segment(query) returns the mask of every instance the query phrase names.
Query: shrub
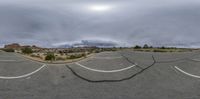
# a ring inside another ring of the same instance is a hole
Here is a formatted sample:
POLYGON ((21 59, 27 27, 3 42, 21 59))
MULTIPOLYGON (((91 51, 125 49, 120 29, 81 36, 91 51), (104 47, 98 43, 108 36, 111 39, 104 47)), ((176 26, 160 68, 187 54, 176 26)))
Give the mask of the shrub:
POLYGON ((100 53, 100 51, 99 50, 95 50, 94 53, 100 53))
POLYGON ((9 48, 7 49, 3 49, 3 51, 8 52, 14 52, 14 49, 9 48))
POLYGON ((55 60, 55 55, 52 53, 47 53, 46 58, 45 56, 45 60, 50 60, 51 61, 55 60))
POLYGON ((143 47, 144 49, 149 48, 149 47, 146 43, 143 47))
POLYGON ((153 48, 153 46, 148 47, 151 48, 153 48))
POLYGON ((22 53, 26 54, 30 54, 33 53, 32 49, 27 47, 22 49, 22 53))
POLYGON ((163 47, 162 45, 161 49, 165 49, 164 45, 163 47))
POLYGON ((81 57, 86 57, 86 54, 84 52, 82 55, 81 53, 81 57))
POLYGON ((136 49, 141 49, 141 46, 137 45, 133 48, 136 49))

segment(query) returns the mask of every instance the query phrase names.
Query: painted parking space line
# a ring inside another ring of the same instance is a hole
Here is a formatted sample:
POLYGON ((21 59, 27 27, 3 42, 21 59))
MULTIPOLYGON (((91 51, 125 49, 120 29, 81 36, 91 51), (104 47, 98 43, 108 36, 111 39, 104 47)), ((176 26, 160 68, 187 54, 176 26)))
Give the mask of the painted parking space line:
POLYGON ((43 65, 34 71, 27 74, 26 74, 19 76, 5 77, 7 76, 0 76, 0 79, 13 79, 24 78, 32 75, 36 73, 46 66, 48 65, 45 64, 43 65))
POLYGON ((190 60, 200 62, 200 60, 198 59, 192 59, 190 60))
POLYGON ((185 72, 185 71, 181 69, 176 66, 174 66, 175 69, 182 73, 191 77, 192 77, 200 79, 200 76, 191 74, 187 72, 185 72))
POLYGON ((127 70, 136 66, 136 64, 125 68, 114 70, 102 70, 90 68, 81 64, 77 62, 75 64, 79 66, 88 70, 97 72, 110 73, 123 71, 127 70))

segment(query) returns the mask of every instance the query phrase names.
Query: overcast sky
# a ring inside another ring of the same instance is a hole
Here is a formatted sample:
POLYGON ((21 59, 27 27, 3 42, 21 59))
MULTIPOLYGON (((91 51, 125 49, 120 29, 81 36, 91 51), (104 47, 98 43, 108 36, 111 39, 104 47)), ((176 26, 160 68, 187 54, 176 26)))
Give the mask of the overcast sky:
POLYGON ((83 40, 91 40, 110 41, 119 43, 122 46, 133 46, 136 44, 144 44, 146 43, 155 46, 163 45, 168 46, 200 47, 200 0, 0 0, 0 46, 3 46, 5 44, 16 42, 23 44, 34 44, 45 47, 53 47, 58 45, 71 43, 76 42, 83 40))

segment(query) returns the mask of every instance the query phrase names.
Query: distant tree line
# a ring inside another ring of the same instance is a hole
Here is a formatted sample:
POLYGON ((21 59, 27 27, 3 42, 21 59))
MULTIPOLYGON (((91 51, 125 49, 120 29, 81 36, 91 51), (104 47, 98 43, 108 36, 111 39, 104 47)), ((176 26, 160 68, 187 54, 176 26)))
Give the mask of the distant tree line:
POLYGON ((141 48, 145 49, 152 48, 165 49, 176 49, 176 47, 167 47, 163 46, 161 47, 157 47, 149 46, 148 44, 144 44, 143 46, 138 45, 134 46, 134 49, 143 49, 141 48))
POLYGON ((16 50, 9 48, 5 48, 7 49, 2 49, 3 51, 8 52, 14 52, 16 50))
POLYGON ((144 49, 153 48, 153 46, 149 46, 148 44, 144 44, 143 47, 139 45, 137 45, 133 48, 135 49, 139 49, 143 48, 144 49))

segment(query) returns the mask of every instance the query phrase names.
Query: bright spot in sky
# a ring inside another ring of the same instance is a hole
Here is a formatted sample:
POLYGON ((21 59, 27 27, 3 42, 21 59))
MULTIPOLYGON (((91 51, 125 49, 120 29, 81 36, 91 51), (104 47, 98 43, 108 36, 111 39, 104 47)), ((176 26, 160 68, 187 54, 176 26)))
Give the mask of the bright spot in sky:
POLYGON ((91 5, 90 7, 89 5, 89 10, 98 12, 102 12, 107 11, 111 9, 111 6, 107 5, 91 5))

